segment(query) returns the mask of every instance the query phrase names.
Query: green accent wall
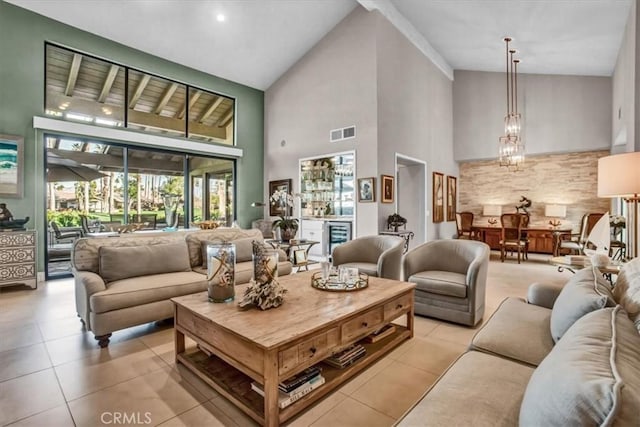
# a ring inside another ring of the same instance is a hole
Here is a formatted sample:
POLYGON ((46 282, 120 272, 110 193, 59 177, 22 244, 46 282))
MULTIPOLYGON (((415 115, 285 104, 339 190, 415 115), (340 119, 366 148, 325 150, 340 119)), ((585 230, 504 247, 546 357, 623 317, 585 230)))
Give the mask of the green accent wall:
MULTIPOLYGON (((45 195, 43 159, 44 151, 42 132, 36 132, 32 125, 33 116, 44 116, 44 76, 45 40, 148 72, 234 97, 236 101, 236 147, 244 149, 244 157, 237 161, 237 192, 236 209, 239 224, 244 228, 249 226, 252 220, 260 217, 263 211, 250 207, 250 203, 263 199, 264 115, 264 95, 263 91, 232 82, 140 51, 61 23, 7 3, 0 0, 0 134, 21 135, 25 140, 25 162, 24 197, 20 199, 1 198, 8 205, 15 217, 31 216, 29 227, 37 228, 42 250, 44 243, 44 213, 45 195)), ((44 251, 39 250, 39 272, 44 269, 44 251)), ((215 55, 214 51, 200 53, 215 55)))

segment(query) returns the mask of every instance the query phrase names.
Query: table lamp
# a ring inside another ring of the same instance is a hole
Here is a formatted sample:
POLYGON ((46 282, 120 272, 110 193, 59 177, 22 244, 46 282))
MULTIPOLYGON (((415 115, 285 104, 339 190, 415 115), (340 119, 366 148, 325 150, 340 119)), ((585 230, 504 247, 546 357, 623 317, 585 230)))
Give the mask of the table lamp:
POLYGON ((616 198, 617 197, 623 198, 627 204, 627 258, 635 258, 638 254, 638 206, 640 191, 640 152, 630 152, 603 157, 598 160, 598 197, 616 198))
POLYGON ((483 216, 488 217, 490 217, 487 222, 492 226, 498 223, 497 217, 501 216, 502 212, 502 207, 499 205, 486 205, 484 206, 483 207, 483 216))
POLYGON ((545 205, 545 217, 553 218, 548 222, 555 230, 561 225, 561 221, 557 218, 566 218, 566 206, 564 205, 553 204, 545 205))

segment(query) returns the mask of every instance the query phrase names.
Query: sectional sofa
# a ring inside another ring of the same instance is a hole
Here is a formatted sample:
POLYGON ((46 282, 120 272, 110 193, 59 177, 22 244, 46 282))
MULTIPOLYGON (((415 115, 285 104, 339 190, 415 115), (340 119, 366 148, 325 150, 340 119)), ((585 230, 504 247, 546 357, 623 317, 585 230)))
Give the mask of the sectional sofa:
POLYGON ((516 298, 507 298, 473 339, 468 351, 460 356, 404 417, 398 422, 399 426, 563 426, 640 426, 640 259, 635 259, 623 268, 613 289, 595 268, 587 268, 574 275, 564 287, 557 287, 534 284, 529 289, 528 301, 516 298))
MULTIPOLYGON (((263 234, 258 230, 245 230, 229 228, 212 230, 130 234, 116 237, 92 238, 80 238, 74 244, 71 259, 75 284, 75 293, 77 313, 89 331, 93 332, 101 347, 107 347, 112 332, 137 325, 173 317, 173 305, 170 298, 205 291, 207 287, 206 272, 206 258, 202 254, 207 243, 231 242, 236 244, 236 284, 247 283, 252 275, 252 241, 263 241, 263 234)), ((280 250, 279 275, 291 274, 292 265, 280 250)))

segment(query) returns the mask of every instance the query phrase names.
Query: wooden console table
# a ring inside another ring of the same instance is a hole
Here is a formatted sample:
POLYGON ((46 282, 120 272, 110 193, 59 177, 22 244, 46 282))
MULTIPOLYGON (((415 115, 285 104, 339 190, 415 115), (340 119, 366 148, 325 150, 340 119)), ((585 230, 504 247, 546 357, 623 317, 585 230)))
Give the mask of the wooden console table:
MULTIPOLYGON (((563 235, 571 235, 571 229, 561 229, 535 228, 531 227, 522 230, 526 235, 529 241, 529 252, 549 254, 555 254, 559 245, 559 241, 563 235)), ((480 240, 488 244, 492 250, 500 250, 501 230, 500 226, 479 226, 474 225, 472 228, 480 240)))
POLYGON ((25 231, 12 231, 0 232, 0 286, 23 284, 34 289, 37 287, 37 271, 36 264, 37 260, 36 239, 36 230, 27 230, 25 231))
MULTIPOLYGON (((175 305, 175 334, 176 362, 184 365, 217 391, 258 422, 266 426, 276 426, 291 418, 373 363, 393 348, 413 336, 414 284, 370 276, 368 288, 343 294, 318 290, 310 286, 311 271, 279 278, 280 283, 288 289, 283 306, 265 311, 256 309, 240 310, 235 303, 208 303, 206 292, 171 299, 175 305), (400 316, 406 316, 407 327, 397 325, 394 333, 373 343, 363 345, 366 349, 366 356, 345 369, 338 369, 322 363, 322 375, 326 380, 325 384, 283 409, 278 407, 278 383, 340 351, 400 316), (185 334, 198 343, 198 349, 185 350, 185 334), (264 398, 250 388, 253 380, 264 386, 264 398)), ((238 285, 236 295, 242 295, 247 285, 238 285)))

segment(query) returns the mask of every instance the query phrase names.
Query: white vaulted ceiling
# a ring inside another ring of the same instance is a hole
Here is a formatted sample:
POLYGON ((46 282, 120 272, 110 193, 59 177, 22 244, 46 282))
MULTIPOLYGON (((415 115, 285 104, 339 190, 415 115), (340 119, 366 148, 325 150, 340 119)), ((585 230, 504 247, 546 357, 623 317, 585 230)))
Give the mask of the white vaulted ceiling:
MULTIPOLYGON (((267 88, 308 51, 359 3, 355 0, 208 0, 5 0, 11 3, 51 18, 132 47, 205 72, 263 90, 267 88), (216 18, 218 14, 225 14, 225 22, 219 22, 216 18)), ((369 9, 373 2, 392 8, 438 52, 452 69, 504 71, 504 44, 501 37, 508 35, 515 39, 514 46, 522 52, 522 73, 595 75, 611 76, 622 39, 632 0, 360 0, 369 9)))

